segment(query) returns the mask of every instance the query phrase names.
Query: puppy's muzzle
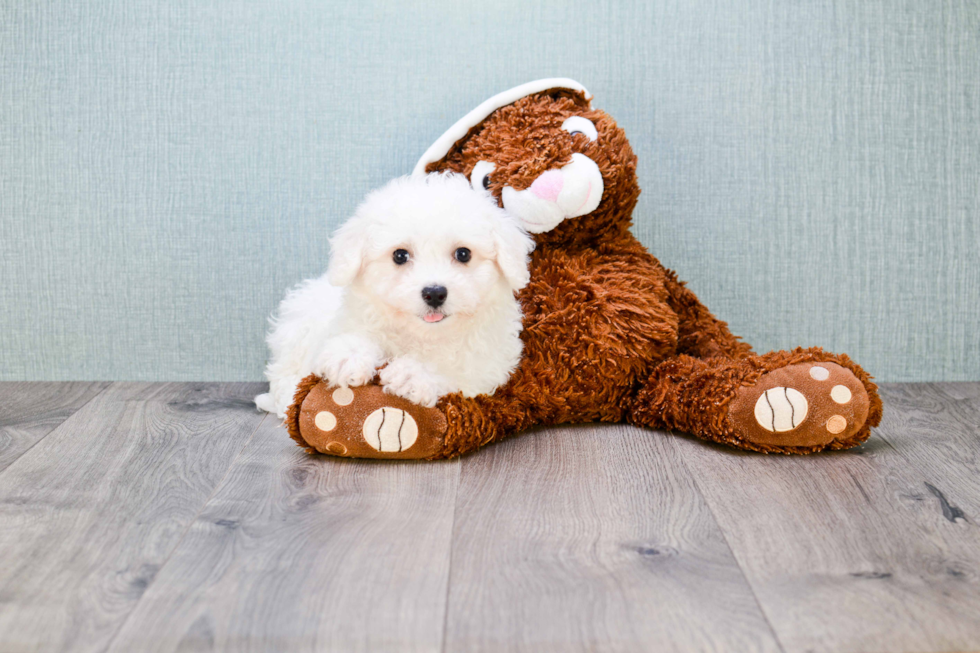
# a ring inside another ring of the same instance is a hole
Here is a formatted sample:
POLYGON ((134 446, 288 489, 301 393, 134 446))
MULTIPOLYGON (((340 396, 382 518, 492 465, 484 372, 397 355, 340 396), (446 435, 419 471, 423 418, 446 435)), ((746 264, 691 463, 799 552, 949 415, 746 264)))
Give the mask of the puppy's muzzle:
POLYGON ((421 294, 424 301, 427 305, 434 309, 438 308, 445 303, 448 295, 448 290, 443 286, 429 286, 422 289, 421 294))

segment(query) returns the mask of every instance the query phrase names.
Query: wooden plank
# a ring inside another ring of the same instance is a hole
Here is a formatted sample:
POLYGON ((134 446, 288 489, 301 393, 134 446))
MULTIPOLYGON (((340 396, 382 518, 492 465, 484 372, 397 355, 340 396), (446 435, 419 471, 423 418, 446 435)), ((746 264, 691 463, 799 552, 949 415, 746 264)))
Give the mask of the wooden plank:
POLYGON ((778 650, 777 643, 719 529, 688 472, 662 434, 623 426, 588 426, 544 430, 500 443, 464 460, 456 517, 445 650, 489 650, 565 651, 586 650, 729 651, 778 650))
POLYGON ((265 422, 151 587, 110 649, 114 651, 358 651, 363 650, 438 651, 442 643, 454 504, 459 474, 459 461, 432 463, 351 460, 308 456, 270 419, 265 422))
POLYGON ((908 462, 926 473, 928 485, 923 485, 924 499, 936 502, 949 518, 972 519, 975 524, 980 520, 980 383, 912 383, 883 385, 882 394, 889 408, 877 433, 902 455, 908 462))
POLYGON ((250 403, 261 384, 113 384, 49 434, 0 476, 0 650, 104 650, 263 418, 250 403))
POLYGON ((0 387, 0 473, 56 427, 108 386, 109 382, 1 382, 0 387))
MULTIPOLYGON (((711 507, 779 639, 786 651, 921 651, 976 650, 980 645, 980 535, 973 516, 951 520, 926 484, 945 490, 944 481, 914 465, 899 452, 913 434, 895 429, 888 436, 895 446, 875 435, 864 446, 844 452, 792 457, 745 454, 678 435, 670 441, 676 452, 696 474, 698 485, 711 507)), ((926 428, 940 429, 943 425, 922 415, 926 428)), ((896 407, 886 403, 886 419, 893 420, 896 407)))

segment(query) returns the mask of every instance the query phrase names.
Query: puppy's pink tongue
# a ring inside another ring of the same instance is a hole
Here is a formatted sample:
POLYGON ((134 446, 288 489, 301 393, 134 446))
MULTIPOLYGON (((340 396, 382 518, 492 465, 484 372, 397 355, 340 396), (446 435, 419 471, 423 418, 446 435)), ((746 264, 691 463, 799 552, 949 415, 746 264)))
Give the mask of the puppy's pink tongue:
POLYGON ((441 313, 431 313, 425 315, 423 319, 429 323, 435 323, 441 321, 445 316, 441 313))

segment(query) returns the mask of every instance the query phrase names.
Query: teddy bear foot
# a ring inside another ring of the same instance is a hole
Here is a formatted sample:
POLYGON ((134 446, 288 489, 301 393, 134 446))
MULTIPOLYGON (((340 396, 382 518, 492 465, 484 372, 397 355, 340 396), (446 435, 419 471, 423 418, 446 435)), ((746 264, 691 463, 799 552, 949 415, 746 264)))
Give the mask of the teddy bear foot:
POLYGON ((810 362, 791 365, 768 372, 753 385, 740 387, 731 405, 729 416, 736 432, 742 439, 765 449, 789 447, 816 448, 839 448, 835 445, 853 446, 867 437, 869 430, 866 426, 870 404, 868 392, 862 383, 850 370, 831 362, 810 362))
POLYGON ((438 409, 421 407, 405 399, 384 393, 380 386, 373 384, 352 388, 331 386, 312 375, 300 383, 293 404, 287 413, 286 424, 292 438, 309 452, 345 457, 395 459, 417 459, 430 458, 442 452, 447 425, 445 416, 438 409))

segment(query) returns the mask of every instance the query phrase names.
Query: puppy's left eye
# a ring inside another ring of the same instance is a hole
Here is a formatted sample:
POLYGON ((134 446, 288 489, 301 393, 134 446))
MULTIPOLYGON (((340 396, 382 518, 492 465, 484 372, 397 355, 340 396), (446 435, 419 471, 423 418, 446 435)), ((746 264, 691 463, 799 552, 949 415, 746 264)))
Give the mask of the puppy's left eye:
POLYGON ((465 247, 461 247, 455 250, 454 256, 457 261, 461 263, 468 263, 471 259, 471 250, 465 247))
POLYGON ((408 262, 410 258, 410 254, 407 250, 403 249, 396 249, 393 253, 393 262, 397 265, 402 265, 408 262))
POLYGON ((564 121, 561 128, 566 131, 572 136, 579 134, 583 134, 592 142, 596 141, 598 136, 597 130, 593 122, 581 116, 572 116, 564 121))

